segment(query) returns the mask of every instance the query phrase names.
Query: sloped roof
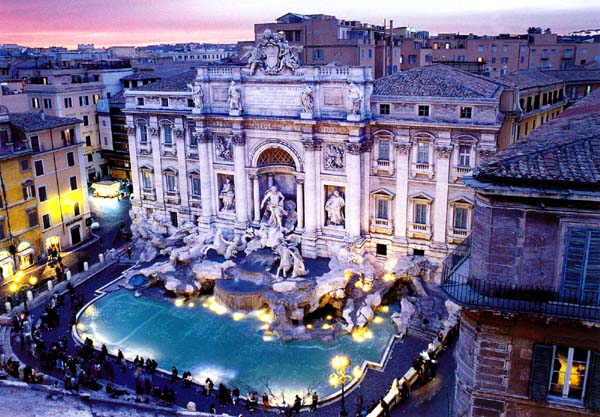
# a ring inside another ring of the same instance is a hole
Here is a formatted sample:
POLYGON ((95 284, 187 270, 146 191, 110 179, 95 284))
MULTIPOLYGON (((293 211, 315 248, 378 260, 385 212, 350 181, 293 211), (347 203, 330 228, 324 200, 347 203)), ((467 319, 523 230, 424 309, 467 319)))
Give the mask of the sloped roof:
POLYGON ((526 88, 546 86, 555 84, 559 84, 563 82, 563 80, 549 72, 537 70, 519 70, 521 71, 516 71, 510 74, 499 77, 500 81, 506 84, 520 88, 526 88))
POLYGON ((188 70, 174 76, 164 78, 158 81, 133 89, 132 91, 154 91, 177 92, 188 92, 191 90, 186 86, 195 80, 197 72, 196 70, 188 70))
POLYGON ((499 82, 440 64, 433 64, 394 74, 375 80, 373 95, 390 96, 442 97, 455 98, 494 98, 499 96, 505 85, 499 82))
POLYGON ((496 154, 474 171, 473 179, 488 183, 534 184, 538 187, 543 184, 553 187, 600 187, 600 90, 596 90, 552 121, 536 129, 530 134, 506 149, 496 154))
POLYGON ((26 132, 31 132, 43 130, 65 126, 82 123, 82 120, 76 118, 60 117, 45 114, 44 120, 41 119, 39 113, 28 112, 30 113, 9 113, 9 120, 12 125, 26 132))
POLYGON ((583 68, 564 70, 544 70, 543 72, 551 75, 560 79, 565 82, 589 81, 593 81, 600 82, 600 68, 595 69, 590 67, 591 68, 583 68))

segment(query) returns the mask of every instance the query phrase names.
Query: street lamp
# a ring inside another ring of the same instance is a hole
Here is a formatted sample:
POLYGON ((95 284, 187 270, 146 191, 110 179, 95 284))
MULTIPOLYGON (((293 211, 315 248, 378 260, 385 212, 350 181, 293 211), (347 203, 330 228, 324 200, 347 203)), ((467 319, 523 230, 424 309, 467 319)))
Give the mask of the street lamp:
POLYGON ((329 377, 329 383, 335 388, 340 385, 341 385, 340 417, 347 417, 348 414, 345 407, 345 384, 346 384, 359 379, 363 373, 359 366, 355 366, 351 375, 346 373, 346 369, 350 366, 351 362, 347 356, 341 355, 336 355, 331 361, 331 365, 334 371, 329 377))

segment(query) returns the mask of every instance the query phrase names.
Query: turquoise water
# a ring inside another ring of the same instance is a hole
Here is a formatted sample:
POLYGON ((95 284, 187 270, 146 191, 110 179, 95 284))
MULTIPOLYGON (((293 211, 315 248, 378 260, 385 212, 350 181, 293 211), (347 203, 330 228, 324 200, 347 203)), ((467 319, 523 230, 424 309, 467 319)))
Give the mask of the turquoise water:
MULTIPOLYGON (((308 389, 317 390, 322 398, 336 390, 327 383, 331 372, 330 361, 337 354, 345 354, 352 360, 351 368, 362 364, 363 360, 379 361, 387 343, 394 331, 388 313, 378 313, 380 318, 370 325, 366 340, 359 343, 347 334, 338 337, 332 342, 312 341, 297 341, 285 343, 275 336, 268 334, 265 323, 255 316, 236 314, 213 307, 219 314, 209 308, 214 298, 206 297, 194 300, 194 304, 178 302, 178 307, 173 301, 142 297, 136 298, 131 291, 120 290, 100 298, 81 313, 77 327, 80 338, 91 337, 97 347, 104 343, 112 353, 119 347, 129 359, 138 354, 145 358, 150 357, 158 361, 160 367, 169 371, 174 364, 178 368, 180 375, 186 370, 190 370, 197 381, 203 383, 208 376, 217 384, 223 382, 229 387, 237 386, 244 393, 251 389, 264 392, 267 385, 279 398, 275 400, 280 403, 282 394, 289 402, 297 392, 305 394, 308 389)), ((326 319, 314 325, 320 327, 329 323, 326 319)))

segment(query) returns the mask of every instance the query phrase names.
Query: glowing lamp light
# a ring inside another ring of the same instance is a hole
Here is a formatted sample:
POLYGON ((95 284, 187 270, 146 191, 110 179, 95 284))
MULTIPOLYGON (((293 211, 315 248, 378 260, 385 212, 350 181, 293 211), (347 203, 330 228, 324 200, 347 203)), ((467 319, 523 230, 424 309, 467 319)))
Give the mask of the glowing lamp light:
POLYGON ((193 308, 195 305, 195 303, 193 302, 189 302, 187 306, 190 308, 193 308))
POLYGON ((349 270, 345 270, 344 273, 345 280, 348 282, 351 278, 352 276, 352 272, 349 270))
POLYGON ((321 328, 324 330, 328 330, 332 329, 332 325, 327 323, 323 324, 321 328))
POLYGON ((329 321, 333 319, 333 316, 329 314, 329 315, 326 316, 326 320, 330 320, 329 321))
POLYGON ((176 299, 174 303, 176 305, 174 306, 180 307, 184 305, 184 299, 180 298, 179 298, 177 299, 176 299))
POLYGON ((34 276, 31 276, 28 281, 31 286, 32 284, 32 286, 37 284, 38 280, 38 278, 34 276))
POLYGON ((12 294, 13 293, 17 292, 18 288, 18 285, 15 283, 11 283, 9 286, 9 290, 12 294))
POLYGON ((24 273, 22 271, 18 271, 15 275, 14 281, 18 283, 20 283, 23 277, 24 273))
POLYGON ((245 314, 240 312, 234 312, 232 315, 233 320, 235 321, 239 321, 245 318, 245 314))
POLYGON ((363 373, 361 367, 357 365, 353 368, 352 373, 353 377, 357 380, 357 379, 361 378, 363 373))
POLYGON ((331 374, 329 377, 329 384, 334 387, 337 387, 338 383, 338 379, 339 379, 336 374, 331 374))
POLYGON ((308 324, 307 323, 306 328, 310 330, 311 329, 313 329, 313 325, 312 324, 308 324))
POLYGON ((343 355, 337 355, 332 358, 331 363, 332 368, 336 370, 340 370, 341 369, 346 368, 350 365, 350 361, 348 357, 343 355))
POLYGON ((76 328, 77 330, 81 332, 85 330, 86 326, 82 323, 77 323, 76 328))
POLYGON ((379 324, 383 323, 384 321, 384 319, 382 317, 376 316, 373 320, 374 323, 379 324))
POLYGON ((390 273, 387 273, 383 275, 383 280, 386 282, 394 282, 396 280, 396 276, 394 274, 390 273))
POLYGON ((389 306, 380 306, 379 309, 381 312, 385 313, 389 312, 389 306))

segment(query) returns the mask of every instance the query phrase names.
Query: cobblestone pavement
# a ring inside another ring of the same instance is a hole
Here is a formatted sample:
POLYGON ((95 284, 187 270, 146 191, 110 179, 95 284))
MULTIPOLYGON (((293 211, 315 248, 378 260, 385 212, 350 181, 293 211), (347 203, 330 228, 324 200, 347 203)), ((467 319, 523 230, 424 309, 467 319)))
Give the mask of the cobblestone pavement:
MULTIPOLYGON (((410 367, 415 356, 426 347, 426 342, 408 335, 403 341, 395 342, 383 372, 372 369, 368 370, 360 384, 349 392, 346 396, 346 407, 350 416, 354 416, 356 412, 355 400, 359 394, 363 396, 365 407, 372 401, 376 401, 387 392, 394 378, 403 375, 410 367)), ((176 405, 183 407, 190 401, 195 401, 198 411, 208 411, 211 404, 215 405, 218 413, 225 413, 236 416, 240 414, 248 415, 248 411, 240 405, 219 405, 215 395, 208 397, 202 394, 202 386, 194 385, 190 388, 184 388, 181 379, 174 384, 170 384, 170 375, 158 373, 152 377, 152 386, 171 386, 176 392, 176 405)), ((95 290, 106 283, 111 281, 130 265, 117 263, 76 288, 77 293, 82 294, 86 303, 95 296, 95 290)), ((47 347, 64 335, 68 335, 68 350, 71 355, 76 355, 78 349, 71 337, 68 322, 72 312, 69 301, 65 299, 65 304, 60 311, 60 324, 57 328, 43 332, 47 347)), ((114 383, 131 389, 135 388, 134 368, 130 363, 125 373, 117 368, 115 361, 111 359, 112 366, 115 374, 114 383)), ((13 335, 12 345, 15 353, 21 360, 39 369, 40 364, 36 360, 22 344, 18 335, 13 335)), ((319 416, 335 417, 339 415, 340 405, 339 400, 319 408, 314 415, 319 416)), ((31 311, 34 321, 39 317, 43 309, 43 305, 31 311)), ((407 408, 411 412, 396 415, 415 415, 424 416, 429 415, 424 413, 410 414, 418 411, 414 408, 407 408)), ((43 370, 54 377, 61 377, 56 371, 50 370, 43 370)), ((162 369, 170 369, 172 364, 158 364, 162 369)), ((435 387, 435 379, 423 388, 435 387)), ((260 415, 265 414, 262 407, 254 413, 260 415)), ((451 355, 445 354, 443 360, 451 355)), ((447 415, 435 413, 430 415, 447 415)), ((269 411, 280 412, 276 409, 269 411)), ((416 391, 414 398, 418 398, 416 391)))

